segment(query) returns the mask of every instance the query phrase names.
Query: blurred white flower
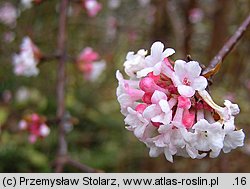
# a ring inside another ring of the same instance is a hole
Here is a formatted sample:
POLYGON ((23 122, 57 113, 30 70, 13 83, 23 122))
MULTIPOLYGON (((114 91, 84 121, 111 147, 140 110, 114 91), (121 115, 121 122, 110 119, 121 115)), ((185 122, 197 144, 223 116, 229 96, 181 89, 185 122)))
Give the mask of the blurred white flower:
POLYGON ((22 42, 20 49, 21 50, 19 54, 15 54, 13 57, 13 59, 14 73, 19 76, 28 76, 26 77, 34 76, 38 75, 39 71, 37 67, 37 65, 39 61, 40 55, 40 51, 33 43, 29 37, 25 37, 22 42))
POLYGON ((142 7, 143 7, 147 6, 150 2, 150 0, 138 0, 139 5, 142 7))
POLYGON ((108 3, 108 7, 111 9, 115 9, 119 8, 121 4, 121 0, 109 0, 108 3))
POLYGON ((18 16, 17 11, 17 9, 10 3, 4 3, 0 8, 0 22, 11 27, 15 27, 16 23, 16 20, 18 16))
POLYGON ((84 7, 86 8, 88 16, 90 17, 94 17, 99 13, 102 8, 102 4, 100 3, 96 0, 84 0, 84 7))
POLYGON ((103 60, 97 61, 99 58, 99 54, 89 47, 85 47, 80 54, 77 59, 77 65, 80 71, 84 73, 84 77, 85 79, 93 82, 97 80, 106 67, 106 62, 103 60))

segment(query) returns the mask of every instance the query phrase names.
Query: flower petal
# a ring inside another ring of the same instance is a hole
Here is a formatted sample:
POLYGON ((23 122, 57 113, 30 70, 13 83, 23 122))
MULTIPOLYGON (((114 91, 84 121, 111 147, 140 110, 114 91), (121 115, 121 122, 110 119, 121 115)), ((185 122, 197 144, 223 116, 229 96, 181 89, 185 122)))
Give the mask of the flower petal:
POLYGON ((161 57, 164 47, 164 44, 158 41, 159 42, 154 42, 151 47, 151 55, 154 57, 161 57))
POLYGON ((140 126, 136 127, 134 131, 134 135, 138 138, 142 138, 144 134, 146 127, 146 125, 142 126, 140 126))
POLYGON ((158 62, 154 67, 153 73, 155 76, 160 75, 162 67, 162 62, 158 62))
POLYGON ((196 61, 189 61, 191 62, 187 62, 185 68, 188 73, 188 75, 191 75, 192 77, 196 77, 200 76, 201 71, 201 67, 200 67, 198 62, 196 61))
POLYGON ((153 71, 154 71, 154 67, 149 67, 145 68, 137 72, 137 78, 139 78, 147 76, 147 74, 153 71))
POLYGON ((242 146, 244 145, 244 141, 245 135, 242 130, 243 129, 236 131, 234 131, 230 133, 225 136, 224 145, 223 149, 224 153, 228 153, 229 152, 233 149, 237 148, 238 146, 242 146))
POLYGON ((158 109, 156 104, 153 104, 149 106, 145 109, 143 113, 143 117, 149 120, 153 117, 154 117, 161 111, 159 110, 158 109))
POLYGON ((153 94, 151 98, 151 102, 155 104, 156 104, 161 100, 166 100, 167 98, 166 94, 160 91, 156 90, 153 94))
POLYGON ((172 164, 173 162, 173 157, 170 151, 166 146, 164 149, 164 154, 167 160, 171 162, 172 164))
POLYGON ((205 90, 205 87, 206 89, 208 82, 207 84, 207 79, 205 77, 201 76, 198 76, 200 77, 195 78, 191 84, 192 88, 199 91, 205 90))
POLYGON ((186 65, 186 62, 182 60, 176 60, 174 65, 174 69, 175 73, 180 80, 182 80, 187 74, 185 69, 186 65))
POLYGON ((163 113, 159 115, 157 115, 151 119, 152 121, 157 123, 158 122, 163 123, 164 121, 164 114, 163 113))
POLYGON ((179 93, 181 93, 179 94, 185 97, 192 97, 195 93, 195 91, 192 87, 184 85, 179 85, 177 88, 179 93))
POLYGON ((159 101, 159 104, 163 112, 166 113, 170 112, 170 108, 168 102, 167 101, 162 99, 162 100, 159 101))
POLYGON ((163 56, 165 56, 161 58, 163 58, 168 57, 174 54, 175 52, 175 50, 171 48, 167 48, 163 53, 163 56))

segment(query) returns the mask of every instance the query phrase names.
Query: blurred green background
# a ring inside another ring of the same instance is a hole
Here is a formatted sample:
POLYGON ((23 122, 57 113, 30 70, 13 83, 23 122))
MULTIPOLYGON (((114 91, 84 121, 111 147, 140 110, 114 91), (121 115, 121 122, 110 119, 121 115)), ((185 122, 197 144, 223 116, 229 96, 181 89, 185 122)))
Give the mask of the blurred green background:
MULTIPOLYGON (((76 56, 85 47, 89 46, 99 53, 107 63, 107 68, 97 82, 91 83, 84 80, 82 75, 70 61, 67 65, 67 84, 66 103, 67 111, 79 121, 67 135, 70 155, 75 159, 89 166, 108 172, 250 172, 250 102, 250 28, 245 34, 243 38, 233 51, 224 61, 220 71, 214 78, 211 93, 217 103, 222 104, 224 99, 228 99, 240 105, 241 112, 236 119, 237 128, 244 128, 246 136, 244 147, 234 150, 228 154, 221 153, 219 157, 215 159, 206 158, 201 160, 195 160, 176 157, 173 164, 168 162, 163 155, 157 158, 150 158, 146 146, 137 140, 133 133, 127 131, 124 126, 124 118, 121 114, 115 93, 117 82, 114 75, 117 69, 122 70, 126 55, 128 51, 136 51, 141 48, 148 49, 155 40, 160 40, 168 47, 174 48, 176 52, 172 59, 185 59, 186 55, 190 54, 194 60, 206 65, 238 27, 250 11, 250 0, 177 0, 173 1, 157 0, 148 1, 144 0, 117 0, 119 4, 116 8, 113 1, 99 0, 103 7, 96 17, 89 18, 81 6, 71 1, 68 13, 68 31, 67 49, 70 56, 76 56), (198 10, 194 16, 192 10, 198 10), (194 20, 198 14, 198 19, 194 20)), ((11 60, 13 53, 17 53, 23 37, 29 35, 44 54, 53 54, 56 50, 58 30, 58 9, 60 0, 45 0, 40 4, 25 10, 19 10, 19 15, 15 28, 0 23, 0 124, 1 128, 0 139, 0 172, 53 172, 53 163, 57 150, 57 125, 50 123, 51 133, 45 140, 39 140, 34 144, 29 144, 27 139, 28 134, 18 131, 17 123, 26 113, 36 112, 45 116, 49 119, 54 119, 56 110, 56 99, 55 90, 57 66, 57 61, 50 61, 39 65, 40 73, 37 77, 26 78, 13 75, 11 60), (5 40, 8 33, 12 35, 13 40, 5 40), (26 98, 22 99, 22 94, 26 94, 26 98)), ((0 6, 7 2, 12 3, 16 8, 20 7, 20 1, 14 0, 0 0, 0 6)), ((64 172, 77 172, 80 170, 66 165, 64 172)))

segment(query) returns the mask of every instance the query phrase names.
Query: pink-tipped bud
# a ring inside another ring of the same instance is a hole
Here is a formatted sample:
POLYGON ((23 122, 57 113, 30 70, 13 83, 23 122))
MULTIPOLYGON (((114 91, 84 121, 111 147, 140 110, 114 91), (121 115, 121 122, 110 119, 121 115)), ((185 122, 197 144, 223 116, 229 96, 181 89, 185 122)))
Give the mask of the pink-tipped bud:
POLYGON ((86 63, 92 63, 92 62, 97 60, 99 58, 99 54, 97 52, 93 51, 93 49, 89 47, 86 47, 81 53, 78 57, 77 61, 79 62, 86 63))
POLYGON ((179 108, 188 109, 191 107, 191 102, 189 98, 181 96, 179 96, 178 99, 178 106, 179 108))
POLYGON ((143 102, 148 104, 152 104, 151 100, 153 93, 147 92, 143 95, 142 100, 143 102))
POLYGON ((138 104, 135 109, 136 111, 142 114, 143 112, 147 107, 147 105, 145 104, 138 104))
POLYGON ((139 84, 140 88, 144 91, 146 92, 150 92, 152 93, 156 90, 160 91, 165 92, 165 89, 162 88, 157 85, 156 84, 154 80, 155 79, 153 79, 149 77, 146 77, 142 79, 141 80, 139 84))
POLYGON ((184 110, 182 121, 183 125, 187 128, 189 129, 190 128, 194 125, 195 117, 195 113, 191 112, 188 111, 190 110, 185 109, 187 110, 184 110))

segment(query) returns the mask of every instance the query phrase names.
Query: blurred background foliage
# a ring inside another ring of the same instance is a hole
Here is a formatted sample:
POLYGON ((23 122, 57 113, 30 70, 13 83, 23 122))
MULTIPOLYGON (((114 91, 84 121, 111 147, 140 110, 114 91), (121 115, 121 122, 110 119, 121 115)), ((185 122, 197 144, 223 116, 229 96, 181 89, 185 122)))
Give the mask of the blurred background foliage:
MULTIPOLYGON (((243 38, 233 51, 225 60, 220 71, 214 78, 213 84, 210 89, 212 95, 217 103, 222 104, 225 98, 239 104, 241 112, 236 121, 237 127, 243 128, 246 134, 245 147, 234 150, 228 154, 222 154, 217 159, 209 159, 195 160, 176 157, 173 164, 168 162, 163 156, 151 159, 148 155, 148 149, 124 128, 124 122, 116 98, 115 92, 117 85, 115 74, 116 69, 123 70, 123 62, 128 51, 136 51, 141 48, 149 49, 154 40, 161 40, 168 47, 173 47, 177 52, 172 59, 185 59, 186 55, 190 54, 194 60, 206 65, 234 32, 250 11, 250 0, 177 0, 173 1, 155 0, 117 0, 118 6, 112 8, 112 0, 99 0, 103 7, 100 13, 94 18, 89 18, 81 6, 71 1, 68 13, 68 31, 67 49, 71 57, 77 56, 84 47, 90 46, 107 61, 107 68, 104 74, 94 83, 90 83, 84 80, 82 75, 70 61, 67 65, 67 88, 66 103, 67 111, 78 120, 71 130, 67 135, 70 156, 83 163, 106 172, 250 172, 250 116, 250 28, 246 33, 243 38), (192 21, 192 10, 199 10, 198 19, 192 21)), ((28 144, 27 133, 18 131, 17 122, 27 113, 36 112, 46 116, 48 120, 55 117, 56 107, 55 90, 57 66, 57 61, 48 61, 39 65, 40 73, 38 77, 18 77, 13 74, 11 61, 13 53, 18 52, 19 46, 23 37, 29 35, 44 54, 52 54, 56 51, 58 24, 58 0, 45 0, 40 4, 25 10, 20 10, 15 27, 10 27, 0 23, 0 124, 1 128, 0 139, 0 172, 53 172, 53 163, 57 150, 57 125, 50 123, 51 133, 46 139, 38 141, 34 144, 28 144), (5 40, 8 34, 12 34, 13 40, 5 40)), ((0 0, 0 6, 6 2, 11 2, 16 8, 20 7, 20 1, 14 0, 0 0)), ((66 166, 64 172, 79 172, 74 168, 66 166)))

